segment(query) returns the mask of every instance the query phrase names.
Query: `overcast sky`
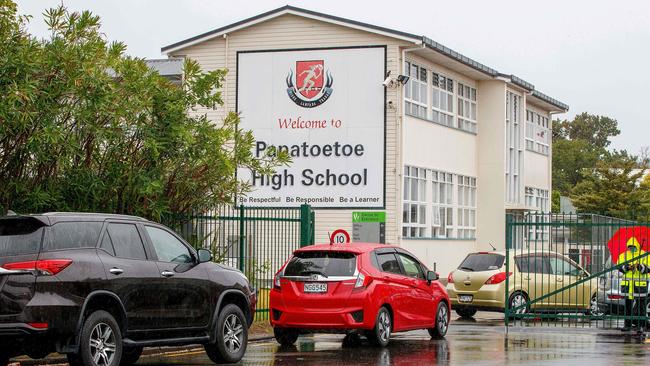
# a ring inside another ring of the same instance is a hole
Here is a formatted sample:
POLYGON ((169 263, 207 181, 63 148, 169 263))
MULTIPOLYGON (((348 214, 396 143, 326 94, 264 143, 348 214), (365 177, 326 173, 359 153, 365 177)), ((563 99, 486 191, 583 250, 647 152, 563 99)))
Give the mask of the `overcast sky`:
MULTIPOLYGON (((428 0, 395 1, 303 0, 288 3, 295 6, 426 36, 503 73, 516 75, 534 84, 538 90, 570 105, 570 112, 562 117, 569 118, 582 111, 609 116, 618 120, 622 134, 613 141, 612 147, 638 153, 641 147, 650 145, 650 104, 648 100, 650 84, 650 1, 556 0, 535 1, 505 0, 448 1, 428 0)), ((63 0, 70 10, 89 10, 101 16, 104 31, 109 39, 122 41, 128 45, 128 53, 138 57, 161 58, 161 47, 251 16, 285 5, 288 1, 264 0, 249 1, 205 0, 63 0)), ((17 0, 20 13, 33 15, 29 30, 40 38, 48 35, 42 16, 43 10, 60 4, 62 0, 17 0)))

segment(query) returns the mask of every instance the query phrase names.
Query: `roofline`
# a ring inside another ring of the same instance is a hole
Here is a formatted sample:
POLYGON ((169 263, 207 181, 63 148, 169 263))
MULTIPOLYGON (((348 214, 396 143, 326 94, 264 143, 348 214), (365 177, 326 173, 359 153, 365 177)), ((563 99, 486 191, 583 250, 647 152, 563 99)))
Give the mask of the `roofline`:
POLYGON ((494 69, 461 54, 425 36, 421 36, 371 24, 332 15, 289 5, 274 9, 198 35, 161 48, 162 54, 168 54, 246 27, 272 19, 285 14, 292 14, 362 30, 422 45, 486 75, 495 78, 501 78, 530 92, 536 97, 566 113, 569 109, 568 105, 536 90, 534 85, 514 75, 503 74, 494 69))
POLYGON ((286 14, 298 14, 309 17, 334 23, 343 23, 348 26, 369 31, 412 42, 422 42, 423 37, 409 33, 345 18, 296 7, 289 5, 271 10, 243 20, 198 35, 172 44, 161 48, 162 54, 167 54, 219 36, 223 34, 237 30, 253 24, 258 23, 286 14))
POLYGON ((506 79, 509 82, 526 90, 531 93, 532 96, 537 98, 557 108, 562 112, 568 112, 570 106, 535 89, 535 87, 533 84, 514 75, 510 75, 499 73, 498 77, 506 79))
POLYGON ((457 52, 425 36, 422 36, 422 41, 424 45, 428 48, 438 52, 478 71, 493 77, 500 75, 496 70, 476 61, 457 52))

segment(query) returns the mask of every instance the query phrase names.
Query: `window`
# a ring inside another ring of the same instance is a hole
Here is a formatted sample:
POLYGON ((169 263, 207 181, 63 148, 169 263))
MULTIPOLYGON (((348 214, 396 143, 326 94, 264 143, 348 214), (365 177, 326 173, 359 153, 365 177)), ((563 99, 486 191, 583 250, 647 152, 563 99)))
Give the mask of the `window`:
POLYGON ((415 260, 405 255, 400 253, 398 255, 403 267, 406 276, 415 278, 424 279, 424 275, 419 263, 415 260))
POLYGON ((525 189, 525 202, 527 207, 535 211, 529 215, 528 220, 531 225, 527 225, 528 229, 528 235, 527 239, 530 245, 537 245, 549 240, 549 234, 550 228, 548 224, 550 218, 547 213, 550 211, 549 191, 547 190, 530 187, 526 186, 525 189))
POLYGON ((38 253, 40 249, 43 236, 43 231, 44 224, 36 219, 29 217, 20 217, 18 218, 10 218, 0 220, 0 257, 5 257, 28 254, 38 253))
POLYGON ((548 258, 540 256, 522 256, 518 257, 515 257, 515 262, 520 272, 524 273, 551 274, 549 266, 548 258))
POLYGON ((453 174, 433 170, 431 174, 432 178, 432 214, 434 218, 432 221, 432 237, 449 238, 453 237, 453 205, 454 201, 453 196, 453 184, 454 180, 453 174))
POLYGON ((54 225, 50 228, 50 238, 45 242, 44 250, 55 250, 81 248, 95 248, 96 246, 103 223, 99 222, 61 222, 54 225))
POLYGON ((476 178, 458 175, 458 207, 457 211, 458 223, 458 238, 469 239, 475 238, 476 220, 476 178))
POLYGON ((346 277, 353 276, 357 267, 355 254, 347 252, 325 251, 309 251, 298 253, 290 260, 285 269, 284 276, 308 276, 314 274, 331 277, 334 276, 342 276, 346 277))
POLYGON ((525 198, 527 207, 536 209, 537 212, 549 212, 549 191, 544 189, 535 188, 527 186, 525 189, 525 198))
POLYGON ((110 237, 108 233, 105 233, 100 244, 100 249, 102 249, 108 253, 114 256, 115 256, 115 250, 110 237))
POLYGON ((536 112, 527 109, 526 114, 526 150, 533 151, 545 155, 549 155, 550 147, 550 140, 551 136, 549 118, 536 112))
POLYGON ((425 119, 428 117, 428 98, 427 91, 428 87, 427 76, 427 69, 412 63, 406 61, 405 69, 410 77, 404 89, 405 101, 405 110, 406 114, 425 119))
POLYGON ((457 127, 454 121, 454 111, 453 107, 454 103, 454 83, 452 79, 446 77, 433 72, 432 73, 432 121, 451 127, 457 127))
POLYGON ((476 111, 477 103, 477 94, 476 89, 458 82, 458 128, 471 132, 477 133, 477 109, 476 111))
POLYGON ((404 172, 404 191, 403 214, 403 237, 426 237, 426 204, 427 200, 426 195, 426 170, 421 168, 409 167, 405 167, 404 172))
POLYGON ((577 276, 581 274, 582 270, 578 267, 562 258, 552 256, 548 259, 550 259, 550 263, 551 273, 555 275, 564 276, 577 276))
POLYGON ((136 225, 132 224, 126 224, 110 223, 106 233, 110 235, 111 242, 114 248, 115 256, 122 258, 146 260, 146 256, 142 240, 138 232, 136 225))
POLYGON ((522 147, 523 141, 521 122, 521 96, 508 91, 506 98, 506 116, 505 120, 506 126, 506 164, 505 168, 506 184, 506 200, 508 203, 517 204, 521 203, 521 186, 522 184, 521 175, 523 160, 523 151, 522 147))
POLYGON ((458 269, 471 271, 472 272, 476 272, 496 270, 502 267, 505 260, 504 256, 499 254, 485 253, 473 253, 468 255, 458 268, 458 269))
POLYGON ((399 274, 401 275, 402 273, 400 266, 394 253, 382 253, 377 255, 377 260, 381 271, 390 273, 399 274))
POLYGON ((405 166, 404 171, 403 221, 402 234, 403 238, 443 238, 474 239, 476 230, 477 178, 428 169, 405 166), (430 191, 430 195, 424 193, 430 191))
POLYGON ((404 88, 404 102, 405 114, 424 119, 446 126, 460 129, 473 133, 477 133, 477 89, 464 83, 455 83, 453 79, 449 77, 425 68, 412 62, 405 62, 405 72, 410 78, 404 88), (428 90, 431 90, 431 98, 428 97, 428 90), (455 111, 454 105, 458 105, 455 111), (429 85, 429 75, 431 80, 429 85))
POLYGON ((166 231, 159 228, 148 226, 145 227, 150 238, 159 261, 163 262, 184 263, 193 263, 193 258, 188 248, 180 241, 175 237, 166 231))

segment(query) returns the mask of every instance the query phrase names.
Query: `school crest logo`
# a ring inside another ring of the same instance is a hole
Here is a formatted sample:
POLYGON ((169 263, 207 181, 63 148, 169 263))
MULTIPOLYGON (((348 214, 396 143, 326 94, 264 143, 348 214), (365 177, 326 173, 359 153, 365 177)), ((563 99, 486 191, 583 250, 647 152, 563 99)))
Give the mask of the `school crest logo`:
POLYGON ((328 100, 332 93, 333 78, 329 70, 325 70, 324 64, 323 60, 296 61, 295 74, 291 68, 286 79, 287 87, 287 92, 291 100, 298 105, 304 108, 311 108, 319 106, 328 100))

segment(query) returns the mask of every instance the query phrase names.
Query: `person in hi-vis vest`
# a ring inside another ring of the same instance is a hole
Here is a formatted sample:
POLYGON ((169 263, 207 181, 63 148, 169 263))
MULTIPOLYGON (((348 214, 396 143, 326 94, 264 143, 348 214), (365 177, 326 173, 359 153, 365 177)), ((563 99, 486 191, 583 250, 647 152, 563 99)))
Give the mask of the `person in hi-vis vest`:
MULTIPOLYGON (((646 310, 648 293, 648 283, 650 276, 650 256, 638 258, 647 253, 641 249, 641 245, 635 237, 631 237, 626 244, 627 250, 619 255, 617 263, 619 266, 619 271, 624 274, 621 283, 621 294, 625 296, 625 316, 647 316, 646 310)), ((624 330, 629 330, 633 324, 638 324, 640 328, 645 328, 647 322, 643 321, 633 321, 626 318, 624 330)))

